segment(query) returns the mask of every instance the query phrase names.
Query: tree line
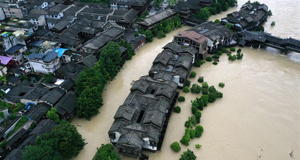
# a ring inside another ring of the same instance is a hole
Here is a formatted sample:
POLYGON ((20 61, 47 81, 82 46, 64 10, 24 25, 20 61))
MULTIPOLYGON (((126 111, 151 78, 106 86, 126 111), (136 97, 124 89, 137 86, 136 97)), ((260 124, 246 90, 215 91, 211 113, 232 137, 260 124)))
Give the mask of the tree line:
POLYGON ((113 80, 114 78, 122 67, 126 60, 130 60, 135 53, 133 49, 130 44, 126 40, 122 40, 118 43, 112 41, 107 44, 100 53, 100 57, 98 62, 96 62, 95 66, 90 68, 86 68, 80 73, 79 77, 76 82, 75 92, 78 96, 77 103, 76 107, 77 109, 76 113, 78 117, 87 119, 88 121, 93 116, 99 113, 98 109, 103 105, 102 93, 104 89, 107 82, 113 80), (120 46, 125 47, 127 49, 125 53, 126 57, 122 59, 121 55, 120 46))
POLYGON ((171 31, 181 27, 181 20, 178 13, 177 15, 176 15, 176 16, 172 18, 167 20, 163 20, 152 29, 152 32, 151 30, 147 30, 143 31, 140 27, 138 30, 139 35, 140 34, 144 34, 146 37, 146 42, 151 42, 153 41, 153 37, 162 38, 164 38, 165 37, 167 33, 171 32, 171 31))

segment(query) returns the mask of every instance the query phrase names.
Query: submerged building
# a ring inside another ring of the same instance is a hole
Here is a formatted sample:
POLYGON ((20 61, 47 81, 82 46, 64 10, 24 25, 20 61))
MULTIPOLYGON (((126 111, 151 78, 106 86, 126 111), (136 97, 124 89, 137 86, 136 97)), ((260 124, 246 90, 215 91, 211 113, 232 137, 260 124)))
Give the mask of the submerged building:
POLYGON ((191 47, 183 47, 178 44, 175 42, 171 42, 162 48, 164 48, 164 49, 155 59, 151 68, 149 72, 149 76, 156 80, 167 80, 175 82, 177 84, 178 88, 183 88, 193 64, 197 51, 195 48, 191 47))
POLYGON ((218 23, 215 23, 211 21, 208 21, 189 29, 189 31, 194 31, 199 34, 204 36, 207 37, 207 44, 209 51, 211 51, 215 49, 218 49, 219 47, 226 46, 230 45, 231 39, 232 41, 233 32, 230 30, 225 26, 218 23))
POLYGON ((230 23, 232 26, 232 28, 240 31, 243 30, 249 30, 254 28, 260 25, 265 21, 267 20, 268 6, 264 4, 260 4, 248 3, 249 4, 244 4, 238 12, 237 11, 232 13, 228 14, 226 18, 222 18, 221 20, 221 24, 226 25, 224 24, 230 23))
POLYGON ((108 133, 111 141, 118 149, 120 154, 133 157, 140 158, 147 157, 140 152, 144 150, 156 151, 160 149, 168 123, 169 117, 176 102, 178 95, 177 88, 177 84, 174 82, 166 80, 155 80, 148 76, 143 76, 132 85, 131 92, 124 102, 117 111, 114 117, 114 121, 108 133))

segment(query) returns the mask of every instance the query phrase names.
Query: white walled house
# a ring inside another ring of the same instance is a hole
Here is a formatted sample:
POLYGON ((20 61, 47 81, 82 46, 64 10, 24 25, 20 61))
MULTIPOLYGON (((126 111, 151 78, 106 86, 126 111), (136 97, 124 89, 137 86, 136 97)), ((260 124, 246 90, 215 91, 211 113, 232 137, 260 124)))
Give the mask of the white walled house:
POLYGON ((44 54, 42 53, 34 53, 30 54, 27 58, 28 59, 28 63, 30 66, 30 67, 34 72, 47 74, 52 73, 57 70, 57 69, 61 67, 61 62, 59 57, 57 53, 53 51, 51 51, 44 54))

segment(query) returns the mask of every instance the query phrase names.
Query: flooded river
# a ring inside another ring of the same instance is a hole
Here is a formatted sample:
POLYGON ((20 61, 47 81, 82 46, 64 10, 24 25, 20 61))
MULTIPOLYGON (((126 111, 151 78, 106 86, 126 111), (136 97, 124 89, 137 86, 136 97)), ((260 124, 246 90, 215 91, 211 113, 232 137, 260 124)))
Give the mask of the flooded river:
MULTIPOLYGON (((258 159, 271 160, 299 160, 300 128, 299 110, 300 106, 300 53, 291 53, 287 56, 282 55, 276 50, 271 48, 261 49, 244 48, 241 50, 245 54, 242 61, 229 62, 226 55, 221 56, 219 64, 215 66, 210 63, 206 63, 200 68, 193 68, 197 76, 201 75, 211 85, 217 86, 220 81, 226 83, 224 88, 215 87, 225 94, 223 98, 205 108, 202 113, 201 124, 205 130, 201 138, 191 140, 189 149, 193 150, 198 159, 207 160, 254 160, 258 159), (195 149, 195 144, 203 145, 201 149, 195 149)), ((126 62, 123 68, 113 81, 106 86, 106 90, 103 94, 104 104, 99 113, 89 121, 75 118, 72 123, 78 130, 88 144, 74 160, 91 160, 95 153, 97 147, 109 142, 108 131, 113 121, 113 117, 119 106, 123 103, 129 92, 131 82, 148 73, 153 60, 165 44, 171 41, 178 30, 169 33, 165 39, 156 39, 152 42, 143 46, 130 61, 126 62)), ((274 35, 282 37, 292 37, 300 39, 300 25, 298 21, 300 4, 300 0, 261 0, 271 8, 273 15, 264 25, 266 30, 274 35), (273 20, 277 23, 275 27, 269 26, 273 20)), ((191 114, 191 101, 197 97, 190 93, 179 93, 187 98, 185 102, 176 103, 183 109, 179 115, 175 113, 171 115, 168 127, 161 151, 154 153, 147 153, 151 160, 179 160, 180 154, 188 148, 183 146, 180 153, 175 153, 169 148, 172 142, 180 140, 184 132, 184 123, 191 114)), ((238 8, 233 8, 224 13, 211 17, 212 20, 223 17, 228 13, 238 9, 246 0, 241 0, 238 8)), ((189 27, 184 27, 179 30, 186 30, 189 27)), ((191 83, 197 83, 196 77, 191 83)), ((131 158, 121 157, 126 160, 131 158)))

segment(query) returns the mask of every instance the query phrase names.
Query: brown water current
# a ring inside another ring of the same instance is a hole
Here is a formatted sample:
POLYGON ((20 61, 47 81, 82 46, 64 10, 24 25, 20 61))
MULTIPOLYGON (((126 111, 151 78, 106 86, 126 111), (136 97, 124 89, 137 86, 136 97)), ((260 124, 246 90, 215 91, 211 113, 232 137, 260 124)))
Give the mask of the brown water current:
MULTIPOLYGON (((300 53, 291 53, 287 56, 282 55, 276 50, 271 48, 261 49, 256 49, 244 47, 242 51, 245 55, 241 61, 230 62, 225 54, 221 56, 219 64, 215 66, 208 62, 199 68, 192 68, 198 75, 204 76, 204 80, 210 85, 215 85, 217 89, 223 93, 224 97, 209 105, 202 111, 201 124, 205 130, 202 137, 191 140, 189 147, 182 146, 180 153, 174 153, 170 148, 170 144, 181 139, 184 133, 184 123, 191 114, 191 105, 190 101, 195 99, 198 95, 180 92, 180 95, 186 96, 186 101, 177 103, 182 109, 181 113, 171 115, 166 134, 161 151, 154 153, 147 153, 151 160, 178 160, 184 150, 192 149, 199 160, 254 160, 258 159, 271 160, 300 160, 300 108, 300 53), (225 88, 217 87, 219 82, 225 82, 225 88), (203 145, 201 149, 196 149, 195 144, 203 145)), ((91 160, 99 146, 105 143, 110 143, 107 133, 113 121, 113 117, 118 108, 122 104, 129 93, 132 81, 147 74, 156 55, 161 52, 163 46, 172 40, 174 35, 180 30, 185 30, 190 27, 184 27, 170 33, 163 39, 156 39, 151 43, 145 44, 130 61, 126 62, 123 68, 112 82, 107 85, 103 95, 104 104, 99 114, 88 121, 76 118, 72 122, 88 144, 74 160, 91 160)), ((282 37, 293 37, 300 40, 300 24, 298 20, 300 16, 300 0, 294 0, 282 1, 278 0, 263 0, 259 2, 267 4, 274 14, 264 25, 266 30, 274 35, 282 37), (269 26, 273 20, 277 23, 275 27, 269 26)), ((237 8, 232 8, 221 14, 212 16, 210 20, 220 19, 228 13, 240 9, 238 8, 247 1, 241 0, 237 8)), ((195 77, 191 83, 198 83, 195 77)), ((129 160, 128 156, 121 158, 125 160, 129 160)))

